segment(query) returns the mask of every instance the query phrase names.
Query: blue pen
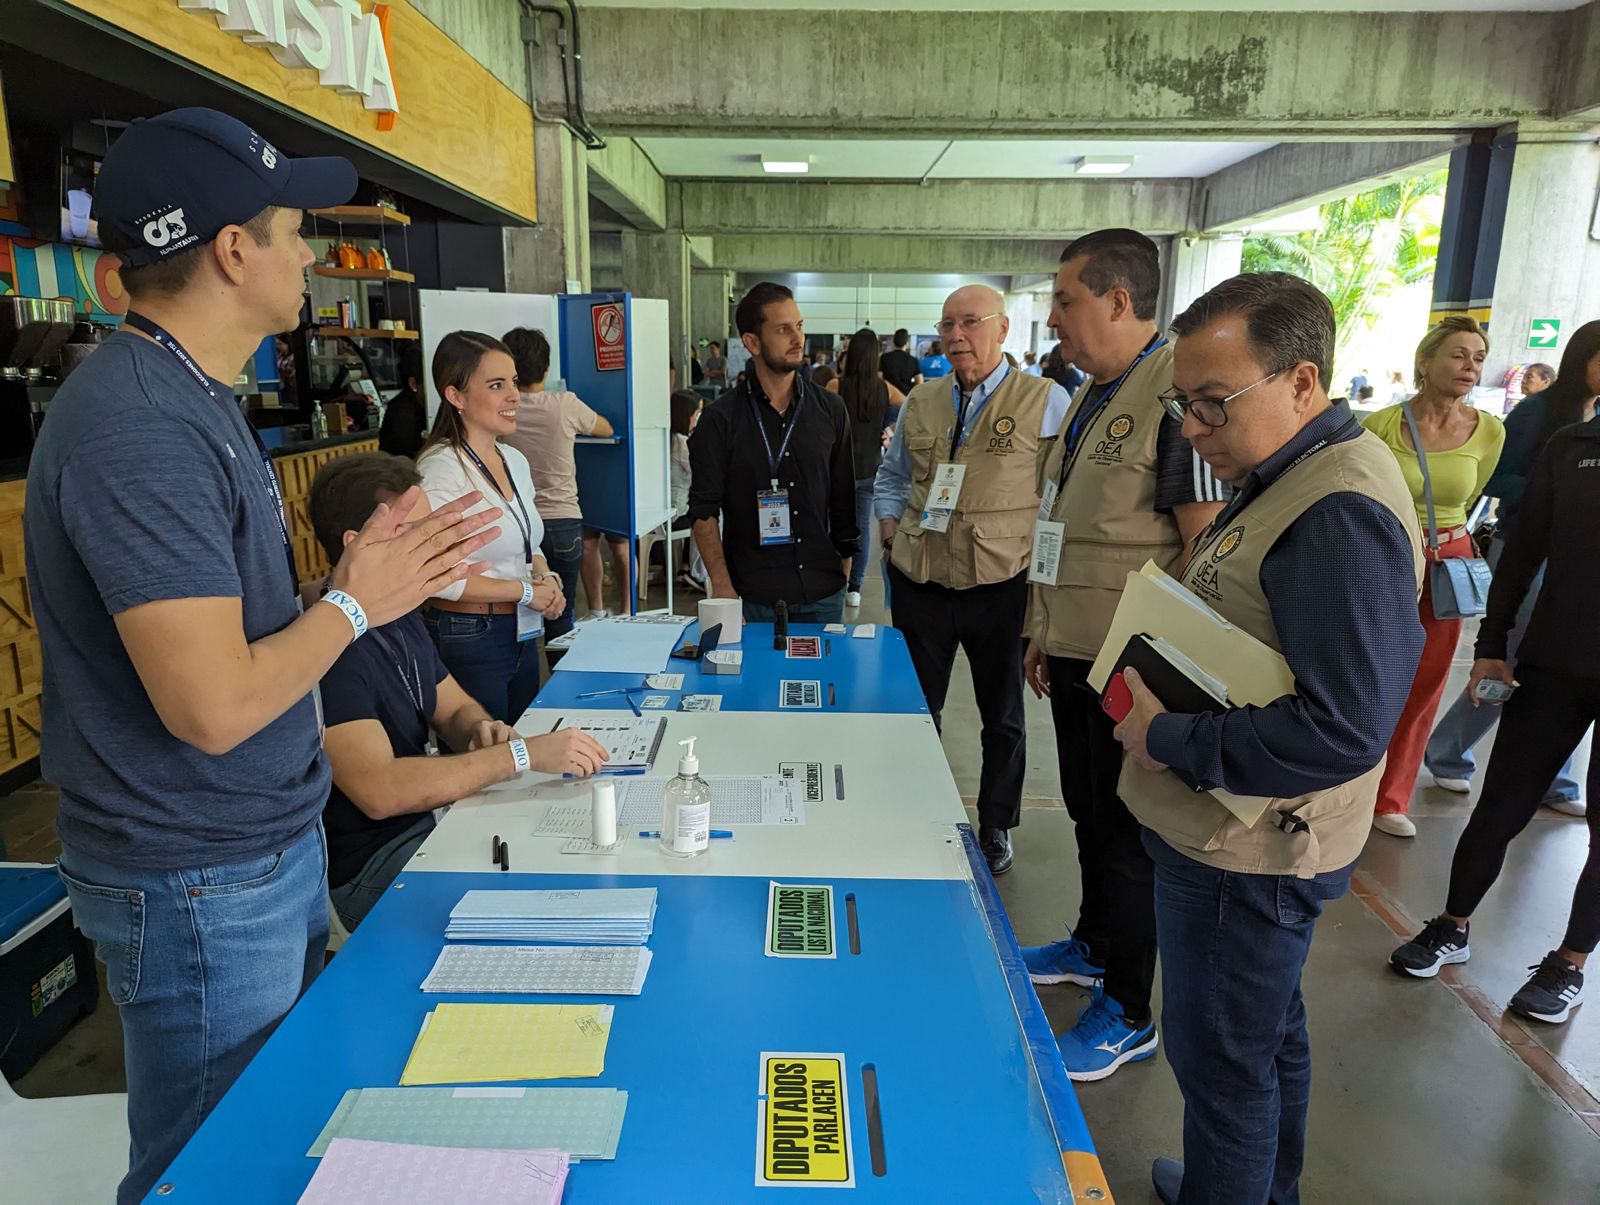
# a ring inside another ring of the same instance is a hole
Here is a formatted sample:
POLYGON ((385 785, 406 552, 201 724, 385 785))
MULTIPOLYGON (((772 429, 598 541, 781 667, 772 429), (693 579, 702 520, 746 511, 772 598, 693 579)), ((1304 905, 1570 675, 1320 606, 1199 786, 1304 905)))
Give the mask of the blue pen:
MULTIPOLYGON (((712 839, 731 839, 735 836, 732 830, 711 830, 708 835, 712 839)), ((660 835, 659 830, 643 830, 638 833, 640 838, 654 838, 659 839, 660 835)))
MULTIPOLYGON (((586 777, 639 776, 649 773, 649 767, 638 767, 636 768, 609 769, 603 768, 586 777)), ((561 776, 565 779, 573 779, 579 776, 567 773, 561 776)))
POLYGON ((581 693, 575 697, 585 699, 617 695, 626 695, 643 691, 648 688, 642 685, 638 687, 624 687, 581 693))

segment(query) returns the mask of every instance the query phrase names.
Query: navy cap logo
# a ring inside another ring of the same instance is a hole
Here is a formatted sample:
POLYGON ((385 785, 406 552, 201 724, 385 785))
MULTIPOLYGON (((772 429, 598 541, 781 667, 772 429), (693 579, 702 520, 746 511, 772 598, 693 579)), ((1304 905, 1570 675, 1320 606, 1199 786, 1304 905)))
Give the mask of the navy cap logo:
POLYGON ((166 248, 174 238, 183 239, 188 232, 182 208, 177 208, 145 224, 142 234, 146 243, 154 248, 166 248))

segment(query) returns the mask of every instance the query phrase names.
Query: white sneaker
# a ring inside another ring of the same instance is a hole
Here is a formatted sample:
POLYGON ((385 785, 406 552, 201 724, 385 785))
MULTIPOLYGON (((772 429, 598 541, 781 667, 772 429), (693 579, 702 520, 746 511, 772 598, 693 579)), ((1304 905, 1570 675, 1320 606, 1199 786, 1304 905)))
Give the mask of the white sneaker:
POLYGON ((1433 774, 1434 784, 1440 788, 1450 792, 1462 794, 1470 793, 1471 787, 1470 780, 1463 778, 1443 777, 1437 774, 1433 774))
POLYGON ((1585 817, 1587 813, 1587 805, 1585 800, 1581 799, 1573 800, 1559 799, 1546 802, 1544 805, 1551 810, 1564 815, 1579 817, 1585 817))
POLYGON ((576 622, 580 623, 609 618, 610 612, 606 610, 592 610, 576 622))
POLYGON ((859 608, 862 603, 862 596, 860 591, 850 591, 846 593, 845 603, 846 607, 855 608, 859 608))
POLYGON ((1415 837, 1417 831, 1414 822, 1406 815, 1402 813, 1375 814, 1373 821, 1373 827, 1384 833, 1395 837, 1406 838, 1415 837))

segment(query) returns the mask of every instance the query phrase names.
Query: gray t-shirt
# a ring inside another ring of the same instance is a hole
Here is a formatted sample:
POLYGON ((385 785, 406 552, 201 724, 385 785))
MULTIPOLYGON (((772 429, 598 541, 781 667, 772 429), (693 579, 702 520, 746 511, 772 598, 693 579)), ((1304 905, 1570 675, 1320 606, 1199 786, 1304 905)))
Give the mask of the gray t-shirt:
POLYGON ((147 602, 195 597, 241 597, 245 637, 252 642, 287 626, 299 613, 281 534, 255 443, 226 383, 212 382, 219 399, 210 398, 167 351, 135 334, 116 333, 72 374, 55 396, 31 459, 25 509, 27 571, 43 651, 42 756, 44 776, 62 788, 56 829, 63 843, 100 861, 136 868, 168 870, 232 864, 284 849, 315 825, 329 792, 330 773, 320 745, 314 702, 310 695, 227 754, 212 757, 172 736, 162 724, 121 642, 112 616, 147 602))

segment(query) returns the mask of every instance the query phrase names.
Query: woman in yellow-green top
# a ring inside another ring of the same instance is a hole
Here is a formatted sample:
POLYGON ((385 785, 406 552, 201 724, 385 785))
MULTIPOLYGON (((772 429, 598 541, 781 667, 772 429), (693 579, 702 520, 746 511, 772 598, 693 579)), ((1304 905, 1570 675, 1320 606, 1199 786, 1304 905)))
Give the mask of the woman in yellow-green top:
MULTIPOLYGON (((1488 347, 1487 337, 1475 319, 1452 315, 1426 333, 1415 354, 1416 394, 1407 402, 1385 408, 1364 420, 1364 425, 1392 448, 1416 503, 1428 559, 1464 558, 1475 554, 1465 521, 1498 463, 1505 436, 1502 420, 1473 407, 1466 399, 1480 379, 1488 347), (1426 453, 1439 532, 1439 551, 1435 555, 1425 544, 1428 520, 1421 466, 1403 410, 1409 406, 1426 453)), ((1397 837, 1414 837, 1416 830, 1408 815, 1409 802, 1463 623, 1435 618, 1429 582, 1425 581, 1418 610, 1426 638, 1416 677, 1390 744, 1373 823, 1381 831, 1397 837)))

